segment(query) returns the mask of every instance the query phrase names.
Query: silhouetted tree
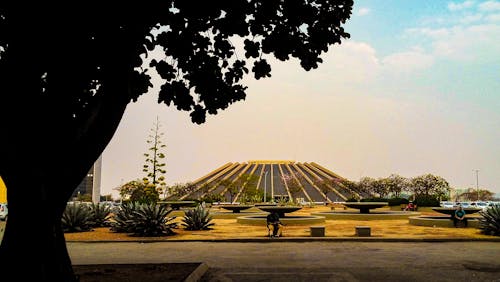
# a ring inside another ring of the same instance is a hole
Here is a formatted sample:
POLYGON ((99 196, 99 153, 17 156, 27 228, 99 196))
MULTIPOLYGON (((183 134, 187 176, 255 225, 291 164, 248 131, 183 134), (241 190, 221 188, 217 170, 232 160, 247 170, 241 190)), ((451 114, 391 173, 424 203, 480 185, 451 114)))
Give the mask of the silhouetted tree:
POLYGON ((427 174, 411 178, 409 186, 409 190, 414 193, 415 196, 434 196, 437 198, 442 198, 449 194, 450 188, 449 184, 444 178, 430 174, 427 174))
POLYGON ((374 180, 371 184, 372 193, 376 194, 381 198, 386 198, 389 192, 389 186, 386 185, 385 180, 384 178, 377 178, 379 179, 374 179, 374 180))
POLYGON ((192 183, 188 182, 189 183, 176 183, 172 185, 167 187, 167 194, 166 199, 169 200, 179 200, 180 197, 184 195, 188 195, 196 191, 197 187, 197 186, 192 183))
POLYGON ((238 197, 239 202, 245 202, 252 201, 258 199, 262 199, 262 195, 261 194, 257 188, 257 185, 259 177, 257 176, 258 175, 245 173, 238 177, 238 178, 235 182, 236 187, 237 186, 241 188, 239 189, 238 189, 240 194, 239 199, 238 197), (260 198, 258 197, 261 196, 260 198))
POLYGON ((119 187, 119 191, 121 198, 127 201, 137 202, 142 203, 156 203, 159 199, 159 193, 153 184, 151 185, 143 181, 137 180, 130 181, 119 187))
POLYGON ((464 192, 459 195, 459 198, 471 201, 485 201, 492 200, 494 196, 494 193, 488 190, 484 189, 479 189, 479 192, 477 189, 473 188, 469 188, 468 190, 464 192))
POLYGON ((165 197, 166 191, 165 175, 166 171, 164 168, 166 164, 161 160, 165 158, 165 155, 162 151, 166 146, 160 138, 165 134, 160 131, 161 124, 159 123, 158 116, 153 128, 151 129, 151 133, 148 140, 146 141, 151 147, 147 148, 150 153, 144 153, 145 158, 145 163, 143 166, 143 172, 147 173, 143 180, 146 185, 150 185, 159 192, 161 191, 165 197))
POLYGON ((363 191, 367 191, 369 194, 373 194, 373 184, 376 180, 375 178, 369 177, 362 177, 358 182, 358 184, 359 188, 363 191))
POLYGON ((189 111, 192 121, 199 124, 204 122, 207 114, 216 114, 234 102, 245 99, 245 86, 241 84, 244 75, 250 72, 258 79, 270 76, 271 69, 265 55, 285 61, 295 57, 306 71, 316 68, 322 61, 320 57, 332 45, 350 36, 341 27, 350 16, 353 4, 352 0, 307 0, 287 1, 265 0, 196 1, 190 0, 166 0, 146 3, 134 1, 114 3, 92 1, 60 3, 47 1, 37 1, 28 4, 21 1, 1 1, 0 6, 0 115, 2 135, 0 140, 0 173, 8 189, 9 217, 0 249, 0 261, 3 276, 22 281, 75 281, 61 226, 61 216, 72 193, 111 140, 128 105, 150 90, 152 75, 158 74, 162 79, 157 102, 175 106, 178 110, 189 111), (241 38, 244 50, 238 55, 232 38, 241 38), (43 210, 44 214, 34 220, 33 211, 43 210), (25 164, 26 158, 31 162, 28 169, 25 164), (155 57, 153 51, 162 54, 155 57), (24 271, 17 270, 22 264, 24 271))
POLYGON ((291 195, 290 202, 294 203, 297 201, 297 197, 303 189, 302 183, 306 183, 305 179, 301 173, 298 172, 293 174, 289 173, 284 173, 282 177, 283 182, 286 183, 287 188, 291 195))
POLYGON ((409 180, 404 177, 401 176, 396 174, 391 174, 390 176, 381 180, 386 187, 387 191, 393 195, 391 196, 398 198, 400 195, 402 191, 404 191, 408 190, 409 182, 409 180))
MULTIPOLYGON (((237 188, 233 183, 231 179, 223 179, 217 183, 217 187, 223 187, 222 190, 222 191, 226 192, 228 192, 230 197, 229 202, 232 202, 232 198, 237 192, 236 190, 237 188)), ((223 197, 224 201, 228 201, 227 200, 225 193, 220 195, 223 197)), ((214 189, 217 190, 218 188, 214 189)), ((221 192, 221 191, 220 189, 219 192, 221 192)), ((216 192, 211 192, 214 193, 216 192)))
POLYGON ((234 184, 233 182, 228 188, 227 191, 230 197, 229 202, 232 203, 233 201, 233 200, 240 190, 239 189, 241 188, 234 184))
POLYGON ((339 186, 341 180, 336 178, 323 178, 321 179, 315 179, 314 183, 320 190, 322 192, 325 199, 325 205, 328 201, 328 193, 333 192, 332 188, 340 187, 339 186))
POLYGON ((360 182, 353 181, 346 179, 341 179, 340 182, 340 186, 345 188, 349 193, 351 199, 354 199, 358 201, 361 199, 361 195, 364 195, 371 196, 371 193, 362 186, 360 182))
POLYGON ((92 195, 87 193, 82 194, 78 193, 76 199, 75 199, 76 201, 87 202, 92 202, 92 195))

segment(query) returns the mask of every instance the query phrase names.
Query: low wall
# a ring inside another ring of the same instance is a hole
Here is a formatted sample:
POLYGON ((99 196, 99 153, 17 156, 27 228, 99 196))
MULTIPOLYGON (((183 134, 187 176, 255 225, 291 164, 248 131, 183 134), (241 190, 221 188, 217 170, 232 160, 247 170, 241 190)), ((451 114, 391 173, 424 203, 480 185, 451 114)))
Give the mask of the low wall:
POLYGON ((385 211, 377 212, 373 211, 368 214, 363 214, 358 212, 352 211, 337 211, 333 212, 322 212, 310 213, 313 215, 319 216, 323 216, 329 220, 396 220, 407 219, 412 216, 416 216, 421 214, 418 212, 412 212, 390 211, 385 211))
MULTIPOLYGON (((417 216, 413 217, 409 217, 409 222, 411 225, 424 226, 433 227, 437 227, 454 228, 453 220, 450 219, 450 217, 424 216, 417 216)), ((480 223, 478 219, 479 218, 467 218, 468 226, 470 228, 478 228, 480 227, 480 223)))
MULTIPOLYGON (((325 217, 321 216, 316 216, 310 215, 312 216, 288 216, 280 218, 281 222, 286 225, 305 225, 323 223, 325 222, 325 217)), ((241 216, 237 218, 237 222, 241 224, 258 225, 266 225, 267 223, 266 215, 258 216, 241 216)))
POLYGON ((234 213, 230 211, 226 212, 220 211, 216 211, 218 212, 210 212, 211 217, 214 219, 235 219, 242 216, 251 216, 260 215, 264 216, 268 214, 269 213, 261 212, 254 212, 242 211, 238 213, 234 213))

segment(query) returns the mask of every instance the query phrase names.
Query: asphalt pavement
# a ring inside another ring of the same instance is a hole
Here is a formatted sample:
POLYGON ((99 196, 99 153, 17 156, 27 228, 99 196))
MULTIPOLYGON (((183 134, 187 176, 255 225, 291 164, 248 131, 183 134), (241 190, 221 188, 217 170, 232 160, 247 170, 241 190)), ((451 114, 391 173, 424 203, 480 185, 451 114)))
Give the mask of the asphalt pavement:
POLYGON ((164 263, 187 263, 200 262, 209 267, 197 281, 305 281, 310 282, 333 281, 468 281, 500 281, 500 242, 465 241, 453 242, 380 242, 352 241, 315 241, 293 242, 278 239, 259 242, 167 242, 142 243, 138 242, 107 242, 99 243, 67 242, 68 250, 74 265, 99 264, 164 263))

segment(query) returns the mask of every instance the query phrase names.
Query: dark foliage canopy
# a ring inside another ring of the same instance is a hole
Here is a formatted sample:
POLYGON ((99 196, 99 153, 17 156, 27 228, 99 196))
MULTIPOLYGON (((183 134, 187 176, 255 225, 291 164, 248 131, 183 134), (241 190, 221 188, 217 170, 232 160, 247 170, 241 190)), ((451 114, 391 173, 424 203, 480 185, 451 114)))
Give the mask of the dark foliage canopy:
POLYGON ((174 105, 180 110, 189 111, 193 122, 203 123, 207 113, 214 114, 234 102, 245 98, 245 87, 241 83, 242 77, 251 70, 256 79, 270 76, 271 69, 263 54, 272 54, 282 62, 292 57, 298 58, 304 70, 316 69, 321 61, 320 55, 328 50, 329 46, 348 36, 341 25, 349 18, 353 2, 348 0, 291 0, 287 1, 273 0, 259 1, 251 0, 196 1, 190 0, 160 1, 147 4, 135 1, 106 6, 100 4, 77 3, 64 6, 38 3, 28 10, 22 3, 1 3, 0 44, 3 48, 2 61, 8 64, 18 47, 29 50, 29 66, 39 79, 33 95, 50 98, 63 104, 67 115, 77 120, 86 118, 109 79, 109 74, 119 65, 127 70, 127 79, 121 82, 128 84, 127 99, 134 101, 141 95, 147 92, 150 85, 150 73, 155 69, 163 80, 158 102, 174 105), (144 55, 160 46, 164 55, 161 60, 155 59, 146 67, 139 55, 144 55), (235 37, 243 38, 244 54, 238 54, 232 42, 235 37), (248 64, 248 59, 253 59, 253 65, 248 64))

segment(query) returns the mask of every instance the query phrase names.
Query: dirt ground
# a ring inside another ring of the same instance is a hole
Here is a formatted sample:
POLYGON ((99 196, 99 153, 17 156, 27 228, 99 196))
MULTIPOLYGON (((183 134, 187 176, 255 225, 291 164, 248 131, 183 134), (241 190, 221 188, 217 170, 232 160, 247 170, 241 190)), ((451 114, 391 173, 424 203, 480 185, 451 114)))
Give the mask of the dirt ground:
MULTIPOLYGON (((327 220, 323 224, 319 224, 325 226, 325 237, 355 237, 355 226, 371 226, 371 237, 390 238, 424 238, 491 238, 491 236, 481 234, 479 229, 473 228, 451 228, 429 227, 410 225, 408 219, 400 220, 327 220)), ((258 237, 263 237, 267 236, 267 230, 265 226, 261 225, 247 225, 238 223, 236 218, 230 219, 213 218, 214 225, 211 230, 192 231, 186 230, 181 226, 175 230, 175 235, 160 237, 134 237, 124 233, 117 233, 110 231, 108 227, 96 228, 91 232, 69 233, 65 234, 67 241, 134 241, 139 240, 143 241, 174 240, 203 240, 258 237)), ((310 237, 310 232, 309 225, 288 225, 283 227, 283 237, 310 237)), ((292 213, 295 215, 310 215, 311 213, 323 211, 331 211, 330 207, 322 206, 315 206, 313 207, 304 207, 300 210, 292 213)), ((423 215, 440 215, 430 209, 425 209, 419 212, 423 215)), ((175 221, 181 222, 182 218, 182 212, 177 212, 178 216, 175 221)), ((214 208, 212 211, 216 212, 221 210, 214 208)), ((381 210, 388 209, 383 207, 381 210)))

